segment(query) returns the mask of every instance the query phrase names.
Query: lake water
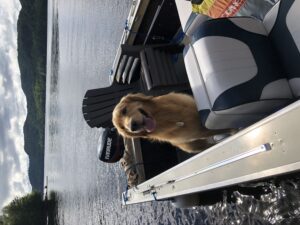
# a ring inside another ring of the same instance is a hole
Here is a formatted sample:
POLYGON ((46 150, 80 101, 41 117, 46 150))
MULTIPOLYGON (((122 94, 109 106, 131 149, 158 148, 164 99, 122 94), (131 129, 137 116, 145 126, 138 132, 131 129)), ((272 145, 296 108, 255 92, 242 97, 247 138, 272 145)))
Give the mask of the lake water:
POLYGON ((124 173, 117 164, 103 164, 97 158, 96 148, 99 134, 99 130, 90 128, 83 119, 81 108, 84 94, 89 89, 108 86, 108 76, 132 0, 49 0, 48 19, 48 42, 46 132, 45 174, 48 179, 48 188, 55 191, 58 195, 58 220, 60 225, 129 224, 214 224, 299 224, 300 207, 299 188, 300 180, 295 178, 284 181, 261 183, 256 185, 265 192, 259 197, 237 191, 230 193, 232 200, 228 201, 228 194, 224 193, 223 199, 217 204, 189 209, 176 209, 168 202, 157 202, 121 207, 121 194, 125 189, 126 185, 124 173))

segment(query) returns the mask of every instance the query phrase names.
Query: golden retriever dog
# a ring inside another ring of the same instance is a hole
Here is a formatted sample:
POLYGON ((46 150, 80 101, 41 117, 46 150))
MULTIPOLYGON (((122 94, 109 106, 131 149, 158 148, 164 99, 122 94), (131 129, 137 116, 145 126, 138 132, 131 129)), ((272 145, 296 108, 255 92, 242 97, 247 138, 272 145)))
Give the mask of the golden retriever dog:
POLYGON ((150 139, 156 141, 168 142, 177 147, 189 153, 202 151, 216 143, 213 138, 214 135, 233 132, 229 129, 217 130, 208 130, 201 125, 197 108, 194 99, 189 95, 178 93, 170 93, 165 95, 155 97, 151 96, 146 96, 142 94, 129 94, 121 99, 114 109, 112 119, 114 125, 123 137, 136 138, 138 137, 150 139))

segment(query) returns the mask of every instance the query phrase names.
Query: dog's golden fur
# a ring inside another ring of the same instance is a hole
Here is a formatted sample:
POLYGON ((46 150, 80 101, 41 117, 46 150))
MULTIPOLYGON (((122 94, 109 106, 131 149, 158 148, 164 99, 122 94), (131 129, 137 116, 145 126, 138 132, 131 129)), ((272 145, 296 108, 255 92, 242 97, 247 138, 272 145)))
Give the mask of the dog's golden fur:
POLYGON ((214 144, 211 140, 213 135, 229 132, 232 130, 209 130, 201 126, 197 109, 193 98, 189 95, 176 93, 170 93, 159 97, 146 96, 142 94, 130 94, 122 98, 113 111, 113 123, 114 125, 122 136, 135 138, 136 137, 146 138, 157 141, 168 142, 181 149, 188 152, 198 152, 207 148, 214 144))

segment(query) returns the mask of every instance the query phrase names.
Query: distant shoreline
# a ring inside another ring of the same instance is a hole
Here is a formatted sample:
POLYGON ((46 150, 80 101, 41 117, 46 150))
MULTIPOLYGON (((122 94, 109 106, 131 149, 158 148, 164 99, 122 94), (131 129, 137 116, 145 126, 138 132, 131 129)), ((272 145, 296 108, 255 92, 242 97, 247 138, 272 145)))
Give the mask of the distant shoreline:
POLYGON ((47 0, 36 0, 34 4, 30 4, 25 0, 20 0, 22 7, 19 15, 17 28, 18 32, 18 59, 21 75, 22 88, 27 100, 27 117, 23 128, 24 132, 25 150, 29 157, 30 162, 29 169, 29 179, 33 189, 35 191, 43 192, 44 166, 44 155, 45 109, 46 75, 47 35, 47 0))

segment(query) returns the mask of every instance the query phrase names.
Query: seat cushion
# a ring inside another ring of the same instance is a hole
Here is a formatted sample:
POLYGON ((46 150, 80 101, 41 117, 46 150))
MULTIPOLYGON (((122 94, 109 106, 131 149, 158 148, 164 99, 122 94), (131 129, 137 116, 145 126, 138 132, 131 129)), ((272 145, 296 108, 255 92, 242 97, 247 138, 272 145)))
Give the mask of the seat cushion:
POLYGON ((213 110, 212 107, 205 81, 200 70, 199 64, 192 45, 186 47, 184 51, 186 68, 189 80, 199 113, 202 125, 210 129, 238 128, 247 126, 261 119, 272 112, 283 107, 290 102, 291 91, 288 86, 286 79, 280 80, 272 83, 276 86, 269 85, 266 87, 261 96, 263 99, 222 110, 213 110), (276 98, 276 93, 282 96, 282 92, 278 92, 278 89, 285 91, 283 95, 287 95, 287 99, 276 98), (271 99, 272 94, 275 99, 271 99))

